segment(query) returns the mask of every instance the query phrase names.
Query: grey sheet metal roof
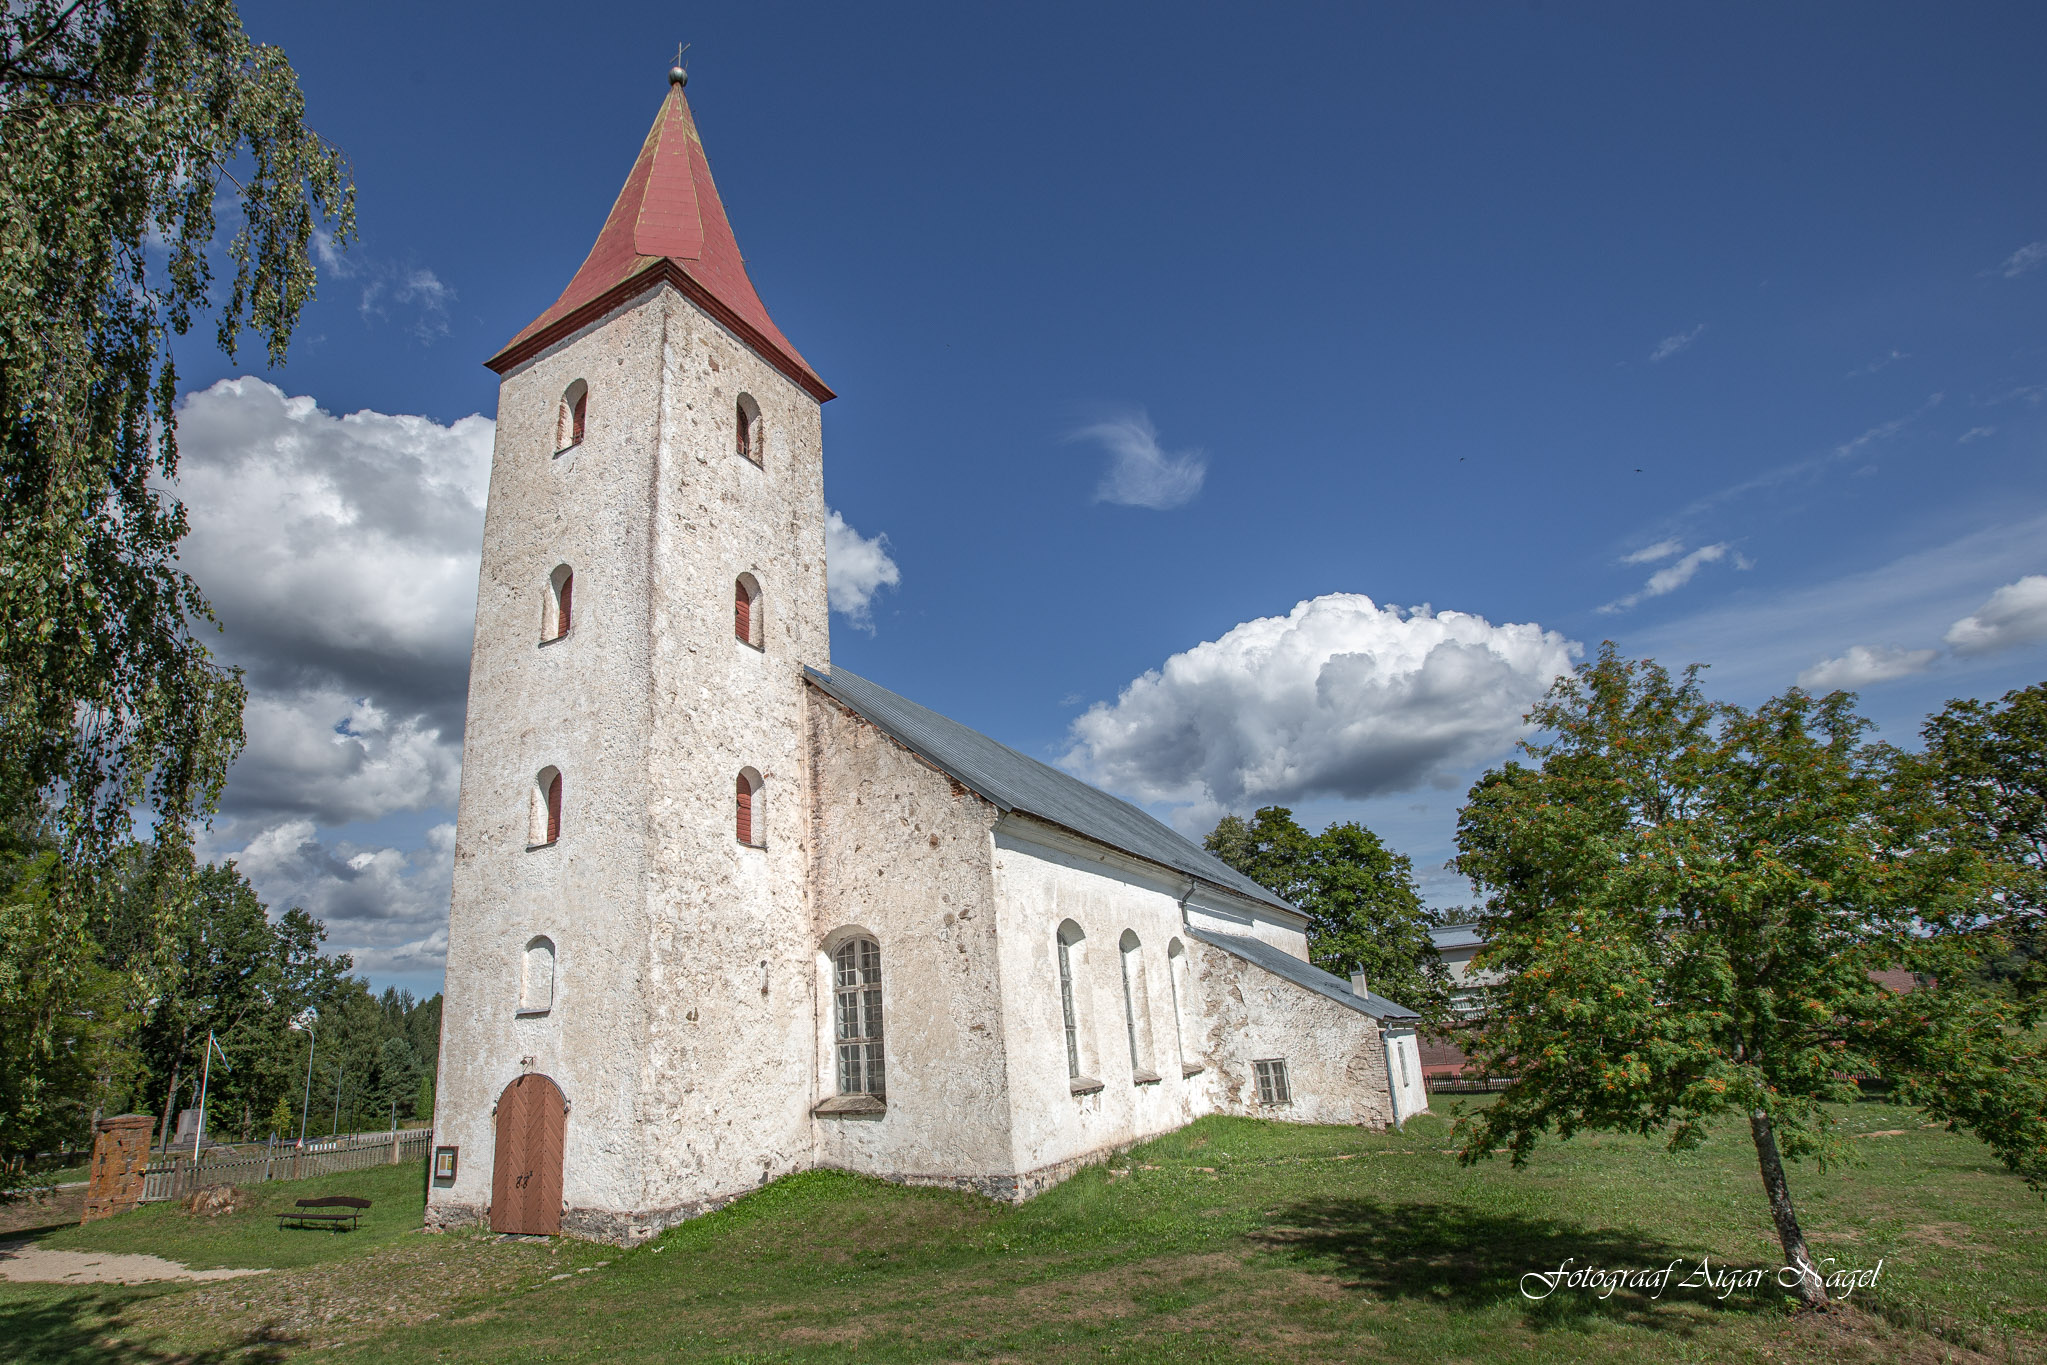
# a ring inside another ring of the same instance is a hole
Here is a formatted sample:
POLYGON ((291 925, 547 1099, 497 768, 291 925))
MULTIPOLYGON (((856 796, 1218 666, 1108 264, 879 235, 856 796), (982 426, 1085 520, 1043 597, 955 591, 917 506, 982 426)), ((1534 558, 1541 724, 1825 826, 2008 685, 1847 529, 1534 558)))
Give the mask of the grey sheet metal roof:
POLYGON ((1355 993, 1349 982, 1260 940, 1195 928, 1190 924, 1185 930, 1190 936, 1231 953, 1307 989, 1385 1022, 1396 1024, 1418 1022, 1419 1016, 1414 1011, 1369 991, 1362 995, 1355 993))
POLYGON ((805 674, 819 688, 1000 809, 1034 816, 1106 845, 1266 905, 1300 913, 1263 886, 1241 874, 1138 808, 852 673, 836 668, 827 673, 806 667, 805 674))
POLYGON ((1475 924, 1466 923, 1444 926, 1431 930, 1432 944, 1439 952, 1448 949, 1482 946, 1485 941, 1475 924))

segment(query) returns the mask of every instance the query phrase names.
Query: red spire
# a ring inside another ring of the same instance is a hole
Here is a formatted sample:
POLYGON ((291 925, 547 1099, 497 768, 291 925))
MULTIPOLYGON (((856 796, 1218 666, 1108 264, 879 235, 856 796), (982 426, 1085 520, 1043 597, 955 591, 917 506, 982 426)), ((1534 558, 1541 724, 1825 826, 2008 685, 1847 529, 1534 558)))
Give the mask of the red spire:
POLYGON ((501 374, 629 298, 666 280, 746 340, 761 356, 822 402, 835 396, 776 327, 754 289, 711 176, 704 150, 679 79, 671 79, 671 88, 594 246, 560 298, 486 364, 501 374))

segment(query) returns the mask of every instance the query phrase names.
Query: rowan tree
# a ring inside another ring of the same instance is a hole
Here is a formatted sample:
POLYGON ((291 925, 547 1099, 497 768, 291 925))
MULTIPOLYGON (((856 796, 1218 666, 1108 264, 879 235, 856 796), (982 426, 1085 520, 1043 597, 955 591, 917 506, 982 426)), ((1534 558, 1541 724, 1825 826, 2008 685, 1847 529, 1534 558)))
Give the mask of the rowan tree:
POLYGON ((1523 746, 1527 758, 1483 775, 1460 816, 1457 867, 1484 893, 1486 946, 1474 965, 1505 975, 1468 1047, 1488 1073, 1517 1076, 1496 1104, 1459 1121, 1467 1164, 1504 1150, 1523 1165, 1546 1133, 1565 1139, 1587 1129, 1664 1135, 1673 1151, 1697 1144, 1718 1115, 1746 1118, 1772 1218, 1800 1301, 1818 1307, 1827 1297, 1797 1217, 1783 1161, 1812 1155, 1824 1166, 1849 1154, 1827 1103, 1855 1098, 1858 1076, 1890 1081, 1901 1100, 1982 1137, 2008 1166, 2037 1187, 2047 1179, 2047 1066, 2008 992, 1984 989, 1974 970, 1987 946, 1979 931, 1993 878, 1979 850, 1942 836, 1947 823, 1888 747, 1869 743, 1851 694, 1790 691, 1750 711, 1706 699, 1695 667, 1676 679, 1653 662, 1622 659, 1611 644, 1553 688, 1529 716, 1541 732, 1523 746), (1920 988, 1901 991, 1872 979, 1875 972, 1911 972, 1920 988))

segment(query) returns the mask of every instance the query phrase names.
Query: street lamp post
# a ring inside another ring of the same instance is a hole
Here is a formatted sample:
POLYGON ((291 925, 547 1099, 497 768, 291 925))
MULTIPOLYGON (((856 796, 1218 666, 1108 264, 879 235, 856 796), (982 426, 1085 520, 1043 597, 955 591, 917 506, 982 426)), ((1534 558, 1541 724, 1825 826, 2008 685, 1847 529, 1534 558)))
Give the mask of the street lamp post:
POLYGON ((317 1012, 309 1008, 293 1019, 290 1026, 294 1031, 306 1031, 309 1035, 309 1053, 304 1102, 302 1103, 301 1124, 298 1145, 302 1150, 305 1144, 310 1101, 310 1091, 317 1040, 317 1034, 314 1025, 317 1018, 317 1012))

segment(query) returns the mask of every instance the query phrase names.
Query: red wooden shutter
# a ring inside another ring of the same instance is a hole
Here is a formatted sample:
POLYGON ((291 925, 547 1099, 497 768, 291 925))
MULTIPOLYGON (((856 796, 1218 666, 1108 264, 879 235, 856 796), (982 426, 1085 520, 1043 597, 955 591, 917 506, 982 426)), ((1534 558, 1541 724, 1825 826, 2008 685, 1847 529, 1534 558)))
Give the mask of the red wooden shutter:
POLYGON ((743 406, 736 408, 736 452, 742 456, 751 457, 749 438, 749 426, 747 414, 743 406))
POLYGON ((742 641, 752 644, 751 623, 751 598, 743 582, 735 584, 735 636, 742 641))
POLYGON ((562 777, 558 772, 550 781, 546 794, 547 814, 546 842, 552 843, 558 839, 561 825, 562 805, 562 777))
POLYGON ((573 573, 564 575, 558 594, 557 637, 564 636, 569 632, 572 622, 572 601, 573 573))
POLYGON ((584 440, 587 392, 579 396, 572 409, 572 418, 571 445, 579 444, 584 440))
POLYGON ((737 809, 736 830, 738 841, 744 844, 754 843, 752 824, 752 790, 746 778, 742 775, 737 780, 737 809))

